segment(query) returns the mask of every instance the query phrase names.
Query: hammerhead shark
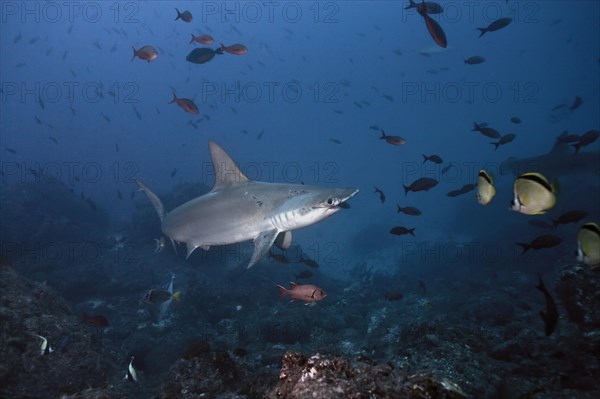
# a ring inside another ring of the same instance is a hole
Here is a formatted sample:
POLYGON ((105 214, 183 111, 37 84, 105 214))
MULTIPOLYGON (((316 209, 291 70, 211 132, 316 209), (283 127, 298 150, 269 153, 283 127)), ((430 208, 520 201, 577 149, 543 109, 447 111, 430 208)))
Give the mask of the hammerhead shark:
POLYGON ((358 188, 325 188, 294 184, 260 182, 248 179, 239 169, 231 158, 216 142, 208 141, 209 149, 215 173, 215 182, 210 192, 189 201, 166 213, 160 200, 141 180, 135 180, 139 190, 144 192, 156 210, 160 219, 162 232, 173 242, 187 244, 187 259, 197 247, 207 250, 212 246, 230 244, 253 240, 254 250, 247 268, 254 265, 266 254, 277 239, 277 245, 283 248, 289 247, 292 238, 291 231, 314 224, 332 215, 344 207, 349 207, 345 202, 358 192, 358 188))
POLYGON ((519 159, 513 157, 509 158, 502 163, 500 167, 500 171, 502 175, 514 173, 516 175, 526 172, 533 172, 538 171, 553 177, 561 175, 567 175, 585 172, 596 173, 600 172, 600 151, 596 150, 583 151, 575 157, 568 144, 557 141, 551 150, 546 154, 519 159))

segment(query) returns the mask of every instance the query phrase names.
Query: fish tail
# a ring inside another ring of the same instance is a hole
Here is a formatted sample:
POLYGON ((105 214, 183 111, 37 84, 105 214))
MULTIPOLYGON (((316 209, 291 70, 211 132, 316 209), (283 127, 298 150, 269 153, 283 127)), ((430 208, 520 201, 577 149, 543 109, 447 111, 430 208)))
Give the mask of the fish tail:
POLYGON ((423 163, 425 163, 428 159, 429 161, 429 157, 428 157, 424 154, 422 154, 423 158, 424 158, 423 163))
POLYGON ((518 243, 516 244, 520 246, 524 249, 523 250, 522 254, 524 254, 531 248, 529 244, 525 243, 518 243))
POLYGON ((403 185, 405 192, 405 196, 407 195, 410 190, 410 187, 408 187, 404 185, 403 185))
POLYGON ((175 21, 181 18, 181 14, 179 10, 176 8, 175 8, 177 12, 177 16, 175 20, 175 21))
POLYGON ((175 92, 173 92, 173 99, 168 103, 171 104, 177 101, 177 98, 175 92))
POLYGON ((472 130, 475 131, 480 131, 480 126, 475 122, 473 122, 474 126, 472 130))
POLYGON ((575 151, 573 155, 574 156, 576 156, 577 155, 580 148, 581 148, 581 144, 579 143, 577 143, 571 146, 575 149, 575 151))
POLYGON ((479 30, 481 32, 479 37, 481 37, 487 32, 487 28, 477 28, 477 30, 479 30))
POLYGON ((381 139, 385 139, 386 135, 383 129, 381 129, 381 134, 383 135, 379 138, 381 139))
POLYGON ((403 209, 398 203, 397 206, 397 213, 400 213, 403 209))
POLYGON ((280 299, 281 299, 285 297, 289 294, 289 291, 287 289, 280 285, 277 285, 277 287, 280 293, 279 298, 280 299))
POLYGON ((191 37, 191 39, 189 43, 190 44, 192 44, 194 42, 195 38, 192 32, 191 37))
POLYGON ((415 2, 413 0, 409 0, 409 5, 404 8, 405 9, 415 8, 416 6, 415 2))
POLYGON ((497 150, 500 145, 500 143, 498 142, 494 142, 496 143, 489 143, 495 146, 494 150, 497 150))
POLYGON ((415 236, 414 231, 416 228, 411 228, 413 229, 409 229, 409 233, 413 236, 415 236))
POLYGON ((176 300, 177 301, 181 300, 180 299, 181 293, 182 292, 178 291, 176 292, 172 295, 172 299, 176 300))
POLYGON ((132 46, 133 52, 133 56, 131 61, 133 61, 135 58, 137 54, 137 53, 136 49, 132 46))

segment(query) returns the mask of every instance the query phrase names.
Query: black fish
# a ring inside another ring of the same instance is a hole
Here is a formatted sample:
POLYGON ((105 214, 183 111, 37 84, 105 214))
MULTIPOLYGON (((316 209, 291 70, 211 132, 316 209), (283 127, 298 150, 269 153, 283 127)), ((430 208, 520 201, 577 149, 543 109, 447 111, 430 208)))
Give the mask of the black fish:
POLYGON ((216 54, 221 54, 222 51, 219 53, 219 50, 216 51, 210 48, 196 48, 189 53, 186 58, 187 61, 196 64, 203 64, 213 59, 216 54))
POLYGON ((444 162, 443 161, 441 157, 437 155, 434 155, 428 156, 424 154, 422 154, 423 158, 424 158, 423 163, 430 161, 436 164, 440 164, 444 162))
POLYGON ((577 95, 572 105, 569 107, 572 111, 578 108, 583 102, 582 98, 578 96, 577 95))
POLYGON ((409 229, 401 226, 395 226, 397 227, 393 227, 390 231, 391 234, 396 235, 403 235, 410 234, 413 236, 415 236, 414 231, 416 228, 409 229))
POLYGON ((554 332, 558 319, 558 313, 556 304, 553 298, 546 288, 540 275, 538 274, 539 282, 536 286, 537 289, 541 291, 544 295, 546 303, 546 312, 542 311, 539 312, 541 318, 544 322, 545 326, 545 335, 550 336, 554 332))
POLYGON ((397 213, 399 213, 401 212, 407 215, 416 216, 418 216, 422 214, 420 210, 414 207, 400 207, 399 203, 398 205, 397 203, 397 213))
POLYGON ((472 131, 476 131, 490 138, 497 139, 501 137, 501 134, 496 130, 490 127, 484 126, 482 125, 484 124, 478 124, 475 122, 473 122, 474 124, 472 131))
POLYGON ((340 140, 332 138, 331 138, 328 140, 336 144, 342 144, 342 142, 340 140))
POLYGON ((410 191, 414 192, 423 191, 427 191, 434 187, 438 184, 438 181, 432 178, 420 178, 415 181, 409 186, 403 185, 405 192, 405 196, 410 191))
POLYGON ((469 192, 473 190, 476 186, 473 184, 469 183, 460 188, 461 189, 451 191, 447 193, 447 196, 451 197, 455 197, 469 192))
POLYGON ((483 36, 486 32, 491 32, 496 31, 505 27, 511 23, 512 22, 512 18, 501 18, 493 22, 485 28, 476 28, 481 32, 479 37, 483 36))
POLYGON ((526 253, 530 249, 539 249, 550 248, 558 245, 563 241, 560 237, 553 235, 543 235, 536 238, 530 243, 516 243, 523 248, 522 254, 526 253))
POLYGON ((560 224, 576 223, 587 216, 588 214, 587 212, 579 210, 573 210, 562 214, 556 219, 552 220, 554 228, 560 224))
POLYGON ((386 198, 384 193, 379 189, 375 186, 374 187, 375 190, 374 193, 379 193, 379 197, 382 204, 385 202, 385 198, 386 198))
POLYGON ((314 260, 307 258, 305 258, 302 254, 301 257, 300 262, 301 262, 310 267, 315 268, 319 268, 319 264, 314 260))
POLYGON ((513 117, 509 120, 513 123, 516 124, 520 124, 521 122, 520 118, 516 117, 513 117))
POLYGON ((465 65, 466 64, 473 65, 480 64, 486 61, 486 60, 484 57, 480 56, 473 56, 464 60, 465 65))

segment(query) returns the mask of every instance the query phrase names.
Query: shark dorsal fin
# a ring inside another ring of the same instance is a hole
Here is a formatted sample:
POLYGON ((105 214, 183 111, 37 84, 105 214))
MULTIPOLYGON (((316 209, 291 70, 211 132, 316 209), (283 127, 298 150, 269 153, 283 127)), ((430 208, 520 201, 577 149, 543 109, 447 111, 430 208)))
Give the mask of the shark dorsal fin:
POLYGON ((241 172, 232 159, 216 142, 209 141, 209 149, 215 173, 215 182, 211 191, 216 191, 224 187, 249 181, 249 179, 241 172))

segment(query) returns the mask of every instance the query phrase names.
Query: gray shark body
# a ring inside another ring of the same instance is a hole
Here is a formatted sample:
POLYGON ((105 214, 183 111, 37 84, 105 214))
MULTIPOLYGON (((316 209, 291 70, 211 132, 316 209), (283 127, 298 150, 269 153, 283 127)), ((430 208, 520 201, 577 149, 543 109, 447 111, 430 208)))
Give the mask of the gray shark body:
POLYGON ((194 199, 166 213, 160 200, 146 185, 136 179, 137 187, 144 192, 153 204, 159 216, 163 233, 174 242, 187 244, 187 258, 198 246, 206 250, 212 246, 230 244, 253 240, 255 248, 248 267, 252 266, 264 256, 276 240, 279 246, 287 248, 291 241, 291 231, 317 223, 340 210, 340 206, 359 191, 353 187, 340 189, 290 184, 268 183, 249 180, 238 168, 226 152, 217 143, 209 142, 209 148, 215 172, 215 184, 210 192, 194 199))
POLYGON ((519 159, 515 158, 510 158, 503 162, 500 167, 500 171, 502 175, 511 174, 519 175, 526 172, 540 172, 547 176, 555 177, 561 175, 566 175, 585 172, 596 173, 600 172, 600 151, 596 150, 588 149, 575 155, 571 147, 566 143, 557 142, 548 154, 519 159))

